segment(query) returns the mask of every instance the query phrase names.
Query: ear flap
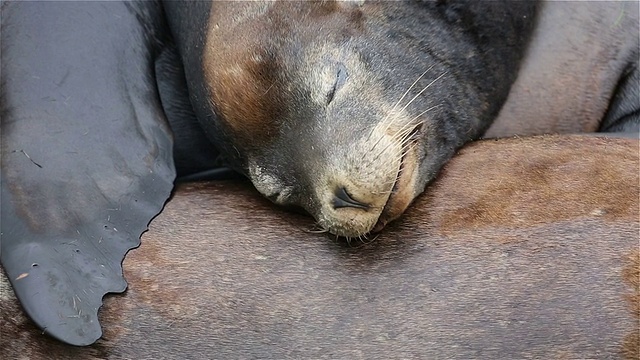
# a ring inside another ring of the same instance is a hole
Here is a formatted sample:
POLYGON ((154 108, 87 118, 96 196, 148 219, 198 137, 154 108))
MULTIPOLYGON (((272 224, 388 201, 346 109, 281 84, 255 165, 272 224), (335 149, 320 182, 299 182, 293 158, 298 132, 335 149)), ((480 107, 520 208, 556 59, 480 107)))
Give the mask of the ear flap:
POLYGON ((126 287, 121 264, 127 251, 139 245, 139 239, 150 221, 161 209, 171 193, 175 176, 172 154, 172 138, 158 97, 153 67, 154 55, 161 44, 165 27, 161 9, 156 2, 14 2, 2 4, 2 66, 1 101, 2 113, 1 221, 0 254, 2 264, 25 311, 45 333, 72 345, 89 345, 102 336, 97 314, 105 293, 125 291, 126 287))

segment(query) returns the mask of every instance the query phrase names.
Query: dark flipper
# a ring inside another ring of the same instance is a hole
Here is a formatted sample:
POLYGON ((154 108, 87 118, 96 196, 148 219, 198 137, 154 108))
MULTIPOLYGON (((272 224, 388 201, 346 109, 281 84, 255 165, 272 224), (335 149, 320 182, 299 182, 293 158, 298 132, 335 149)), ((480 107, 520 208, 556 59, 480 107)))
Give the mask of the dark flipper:
POLYGON ((175 174, 173 163, 171 135, 160 103, 154 78, 153 59, 162 42, 164 25, 160 6, 155 2, 18 2, 2 4, 2 78, 0 99, 2 123, 1 219, 0 256, 3 266, 24 309, 44 333, 74 345, 90 345, 102 335, 97 315, 104 293, 125 291, 126 285, 122 273, 121 263, 127 251, 139 245, 139 237, 170 195, 175 174))

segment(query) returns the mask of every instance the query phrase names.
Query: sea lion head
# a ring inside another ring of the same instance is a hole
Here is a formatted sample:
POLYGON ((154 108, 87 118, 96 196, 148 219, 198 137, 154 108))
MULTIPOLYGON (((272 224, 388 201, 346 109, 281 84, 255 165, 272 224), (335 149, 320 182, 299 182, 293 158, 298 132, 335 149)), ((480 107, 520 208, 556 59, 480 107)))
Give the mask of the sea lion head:
POLYGON ((203 71, 211 107, 219 119, 212 130, 229 162, 248 176, 259 191, 277 204, 300 206, 315 217, 319 226, 339 236, 357 237, 379 229, 402 214, 459 146, 481 134, 488 124, 488 120, 498 109, 491 97, 505 97, 511 77, 482 74, 478 69, 487 69, 487 58, 470 36, 435 4, 351 1, 299 2, 213 2, 203 59, 203 71))

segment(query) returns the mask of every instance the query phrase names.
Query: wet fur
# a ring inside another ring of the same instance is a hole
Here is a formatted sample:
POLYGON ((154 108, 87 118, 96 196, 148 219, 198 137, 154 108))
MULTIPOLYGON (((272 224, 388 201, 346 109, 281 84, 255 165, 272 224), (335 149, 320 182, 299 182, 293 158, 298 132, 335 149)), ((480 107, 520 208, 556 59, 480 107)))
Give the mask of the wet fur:
POLYGON ((182 185, 142 239, 142 246, 128 255, 123 266, 130 287, 124 295, 107 297, 101 315, 105 331, 102 341, 85 349, 67 346, 42 335, 24 316, 3 278, 0 302, 0 352, 7 358, 55 359, 190 358, 418 358, 638 358, 640 292, 639 287, 639 145, 637 140, 566 136, 477 142, 466 147, 447 165, 439 178, 404 216, 369 245, 354 248, 307 231, 314 225, 311 219, 275 208, 247 184, 219 183, 182 185))

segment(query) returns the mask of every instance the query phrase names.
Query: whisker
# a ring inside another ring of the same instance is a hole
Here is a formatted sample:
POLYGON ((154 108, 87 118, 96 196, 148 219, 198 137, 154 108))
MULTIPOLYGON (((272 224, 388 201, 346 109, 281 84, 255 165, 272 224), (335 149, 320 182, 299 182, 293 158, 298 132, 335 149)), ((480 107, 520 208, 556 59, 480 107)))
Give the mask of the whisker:
POLYGON ((424 88, 409 101, 401 110, 402 111, 404 110, 417 98, 432 85, 438 80, 448 73, 446 71, 432 81, 424 88))
POLYGON ((318 222, 315 222, 312 229, 304 230, 309 233, 327 233, 328 231, 328 229, 327 229, 318 222))
MULTIPOLYGON (((424 75, 432 69, 435 64, 433 64, 418 77, 410 86, 401 97, 387 114, 380 122, 381 123, 385 123, 387 119, 393 112, 400 103, 424 75)), ((367 142, 368 142, 375 129, 375 127, 373 128, 369 134, 367 138, 367 142)), ((383 132, 387 130, 385 129, 384 128, 383 132)), ((388 127, 390 125, 387 125, 387 129, 388 127)))
MULTIPOLYGON (((420 123, 418 119, 426 113, 440 106, 440 104, 431 107, 422 112, 413 118, 393 135, 392 138, 399 139, 402 145, 401 149, 404 155, 404 147, 406 143, 409 136, 412 132, 420 123)), ((392 143, 389 144, 377 154, 373 160, 374 161, 378 159, 389 147, 392 143)), ((383 137, 381 137, 375 145, 370 150, 371 152, 383 137)))
MULTIPOLYGON (((399 137, 401 143, 405 142, 406 139, 403 139, 403 137, 408 136, 419 123, 414 124, 408 123, 400 129, 397 133, 392 136, 392 138, 398 139, 399 137)), ((396 144, 396 143, 392 141, 388 144, 382 149, 378 153, 374 158, 373 161, 375 161, 391 146, 396 144)))
POLYGON ((407 142, 402 146, 401 150, 404 156, 410 147, 414 146, 416 144, 413 142, 407 142))
MULTIPOLYGON (((403 111, 425 91, 432 85, 446 74, 448 73, 446 71, 432 81, 427 85, 417 94, 405 105, 403 107, 400 111, 403 111)), ((384 131, 386 131, 393 122, 391 121, 386 123, 386 128, 381 132, 380 137, 370 149, 370 151, 374 149, 384 136, 384 131)), ((408 123, 410 124, 417 118, 433 108, 433 107, 426 110, 422 113, 417 116, 408 123)), ((395 105, 390 112, 391 114, 396 107, 395 105)), ((389 115, 387 115, 383 121, 386 121, 389 115)), ((371 134, 374 131, 372 130, 371 134)))
POLYGON ((380 235, 379 233, 375 235, 369 242, 370 243, 375 242, 373 241, 377 240, 380 235))
MULTIPOLYGON (((369 151, 373 151, 375 148, 380 142, 384 137, 384 132, 382 132, 379 137, 377 141, 370 147, 369 151)), ((395 138, 398 132, 403 130, 405 127, 410 126, 412 125, 410 124, 405 124, 402 128, 397 131, 396 134, 395 134, 390 137, 395 138)), ((386 131, 393 122, 389 122, 386 125, 388 126, 383 130, 386 131)))
POLYGON ((366 241, 362 241, 364 245, 368 245, 374 242, 379 236, 379 234, 377 234, 371 239, 368 238, 368 235, 370 234, 366 234, 365 233, 364 238, 366 241))
POLYGON ((413 118, 411 121, 415 121, 416 120, 423 115, 428 112, 436 108, 441 106, 441 104, 437 104, 439 105, 435 105, 422 112, 413 118))
POLYGON ((312 233, 317 234, 327 233, 329 231, 325 229, 309 229, 305 231, 308 233, 312 233))
POLYGON ((402 96, 397 102, 391 110, 391 113, 396 108, 409 92, 425 74, 432 69, 435 64, 433 65, 432 65, 417 78, 405 92, 402 96))

